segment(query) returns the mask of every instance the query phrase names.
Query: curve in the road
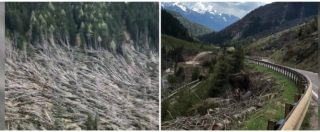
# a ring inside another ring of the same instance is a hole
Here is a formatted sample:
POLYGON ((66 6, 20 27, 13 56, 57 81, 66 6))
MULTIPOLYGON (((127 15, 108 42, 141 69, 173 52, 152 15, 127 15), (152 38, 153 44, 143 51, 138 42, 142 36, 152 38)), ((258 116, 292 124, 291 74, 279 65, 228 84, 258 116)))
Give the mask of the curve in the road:
MULTIPOLYGON (((318 92, 320 84, 319 77, 318 73, 315 73, 313 72, 300 69, 289 67, 281 65, 282 66, 288 68, 289 68, 302 74, 305 76, 309 77, 312 83, 313 88, 312 92, 314 100, 318 100, 318 92)), ((270 63, 275 64, 275 63, 269 60, 264 58, 264 59, 259 60, 262 61, 270 63)), ((279 65, 278 63, 277 65, 279 65)))
POLYGON ((317 92, 318 88, 319 80, 317 79, 318 75, 319 74, 314 74, 311 72, 297 69, 275 64, 267 60, 261 60, 257 59, 247 58, 249 60, 254 63, 271 69, 283 74, 294 81, 297 85, 301 92, 300 91, 301 96, 292 107, 286 117, 283 121, 284 122, 278 125, 271 129, 291 130, 295 130, 299 129, 301 125, 308 110, 310 102, 311 102, 312 98, 318 98, 317 92), (312 86, 315 85, 315 88, 312 86))

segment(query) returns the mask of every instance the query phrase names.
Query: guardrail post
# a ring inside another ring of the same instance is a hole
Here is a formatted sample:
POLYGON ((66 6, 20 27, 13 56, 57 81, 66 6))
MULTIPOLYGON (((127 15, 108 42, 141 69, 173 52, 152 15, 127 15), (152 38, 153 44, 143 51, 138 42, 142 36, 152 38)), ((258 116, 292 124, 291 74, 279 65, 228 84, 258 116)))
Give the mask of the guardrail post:
POLYGON ((285 68, 284 70, 284 74, 287 78, 287 72, 285 68))
POLYGON ((293 108, 295 106, 291 105, 293 104, 285 103, 285 117, 287 117, 287 116, 293 108))
POLYGON ((296 93, 294 98, 294 102, 298 102, 301 97, 301 94, 300 93, 296 93))
POLYGON ((293 78, 295 84, 297 85, 298 84, 297 81, 297 76, 295 74, 293 78))
POLYGON ((298 88, 300 89, 300 93, 304 93, 305 92, 305 88, 304 81, 299 79, 299 83, 298 88))
POLYGON ((268 123, 267 130, 276 130, 276 121, 270 120, 268 120, 268 123))

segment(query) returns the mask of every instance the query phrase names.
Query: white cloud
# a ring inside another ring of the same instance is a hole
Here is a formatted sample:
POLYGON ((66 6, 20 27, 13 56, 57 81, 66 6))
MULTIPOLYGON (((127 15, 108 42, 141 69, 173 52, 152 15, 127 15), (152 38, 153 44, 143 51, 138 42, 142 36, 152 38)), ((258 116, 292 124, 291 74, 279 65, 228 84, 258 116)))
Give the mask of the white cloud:
POLYGON ((260 2, 196 2, 198 3, 192 2, 184 2, 182 4, 193 10, 204 11, 212 11, 221 13, 230 14, 238 17, 241 18, 248 13, 254 9, 260 6, 267 4, 268 3, 260 2))

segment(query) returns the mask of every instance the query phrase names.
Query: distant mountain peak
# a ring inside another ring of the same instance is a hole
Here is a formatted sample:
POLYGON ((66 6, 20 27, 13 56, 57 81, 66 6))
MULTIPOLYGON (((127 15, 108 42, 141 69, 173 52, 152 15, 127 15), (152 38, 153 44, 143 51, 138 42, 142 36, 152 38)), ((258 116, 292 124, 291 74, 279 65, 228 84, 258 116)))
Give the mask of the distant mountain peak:
POLYGON ((176 6, 180 8, 181 10, 186 11, 187 11, 187 7, 183 5, 179 2, 176 2, 171 5, 176 6))
POLYGON ((230 25, 238 20, 239 20, 239 18, 233 15, 217 11, 212 5, 208 5, 200 2, 193 3, 192 5, 188 5, 187 3, 179 2, 166 2, 161 4, 162 8, 166 10, 177 12, 190 21, 196 23, 206 26, 211 29, 217 31, 219 31, 230 25))
POLYGON ((207 6, 200 2, 198 2, 194 4, 191 8, 191 10, 192 10, 199 13, 204 14, 206 13, 213 14, 213 15, 217 13, 217 9, 216 11, 213 6, 209 5, 207 5, 207 6))

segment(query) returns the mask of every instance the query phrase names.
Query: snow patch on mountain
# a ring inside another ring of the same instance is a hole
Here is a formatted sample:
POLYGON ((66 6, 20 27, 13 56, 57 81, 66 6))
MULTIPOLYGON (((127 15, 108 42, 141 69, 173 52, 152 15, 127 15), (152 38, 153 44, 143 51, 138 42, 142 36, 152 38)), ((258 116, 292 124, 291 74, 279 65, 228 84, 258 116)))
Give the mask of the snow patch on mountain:
POLYGON ((207 5, 207 6, 202 3, 198 2, 192 6, 191 9, 192 10, 199 13, 203 14, 206 13, 213 14, 213 15, 217 13, 217 9, 216 11, 212 5, 207 5))
POLYGON ((186 7, 181 4, 178 3, 180 2, 176 2, 173 4, 173 6, 177 6, 178 7, 184 11, 187 11, 187 7, 186 7))
POLYGON ((191 21, 199 24, 204 25, 216 31, 222 30, 224 28, 228 26, 238 20, 239 20, 239 18, 231 14, 226 14, 215 9, 212 5, 208 5, 204 3, 198 2, 194 3, 170 2, 166 2, 161 4, 161 7, 164 9, 176 12, 180 14, 184 17, 191 21))

